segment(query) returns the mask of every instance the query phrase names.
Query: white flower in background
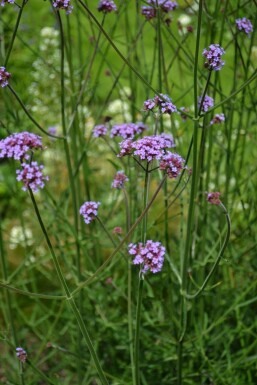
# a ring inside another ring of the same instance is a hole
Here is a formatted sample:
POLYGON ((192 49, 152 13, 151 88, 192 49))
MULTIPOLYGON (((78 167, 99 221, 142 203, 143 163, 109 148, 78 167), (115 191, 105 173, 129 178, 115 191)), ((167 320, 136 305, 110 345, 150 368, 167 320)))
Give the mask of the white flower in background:
POLYGON ((33 239, 33 235, 31 229, 27 228, 22 228, 22 226, 13 226, 10 232, 9 241, 9 245, 10 249, 14 249, 18 247, 19 246, 25 247, 25 245, 30 246, 34 243, 33 239))

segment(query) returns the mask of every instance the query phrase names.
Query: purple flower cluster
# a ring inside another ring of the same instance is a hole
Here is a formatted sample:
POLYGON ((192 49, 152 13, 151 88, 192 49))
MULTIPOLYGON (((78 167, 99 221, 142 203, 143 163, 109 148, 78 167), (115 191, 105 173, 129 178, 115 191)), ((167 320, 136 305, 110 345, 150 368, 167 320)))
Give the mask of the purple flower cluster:
POLYGON ((17 178, 18 181, 22 181, 24 185, 22 188, 23 191, 25 191, 29 188, 34 192, 38 192, 39 188, 43 188, 45 184, 44 185, 44 181, 49 180, 48 176, 44 176, 42 172, 42 171, 44 167, 43 165, 37 165, 39 164, 35 161, 34 161, 29 164, 27 163, 22 163, 21 165, 22 169, 20 170, 16 170, 17 178))
POLYGON ((67 15, 71 13, 73 9, 73 7, 70 3, 70 0, 54 0, 53 3, 53 7, 57 8, 58 9, 63 9, 65 10, 67 15))
POLYGON ((207 95, 204 97, 203 104, 202 101, 202 96, 199 97, 198 104, 199 108, 201 106, 201 111, 203 112, 207 112, 209 109, 210 108, 214 106, 214 99, 211 97, 207 95), (202 106, 200 105, 202 104, 202 106))
POLYGON ((170 114, 177 111, 177 110, 176 106, 172 103, 172 101, 168 96, 164 94, 160 94, 161 97, 160 98, 157 94, 153 99, 149 99, 144 102, 144 110, 148 111, 152 111, 153 109, 157 108, 162 112, 160 113, 165 113, 170 114))
POLYGON ((113 126, 110 133, 110 137, 112 138, 116 136, 119 136, 125 139, 132 138, 137 134, 140 134, 147 129, 146 125, 140 122, 141 123, 129 123, 117 124, 113 126))
POLYGON ((184 169, 185 161, 180 155, 176 153, 172 153, 168 151, 165 155, 163 155, 160 161, 160 169, 166 171, 169 178, 175 178, 180 175, 181 171, 184 169))
POLYGON ((106 135, 108 130, 108 129, 105 125, 101 124, 102 125, 96 125, 93 130, 93 136, 96 137, 102 137, 106 135))
POLYGON ((19 347, 17 347, 16 350, 16 355, 21 362, 24 363, 25 363, 27 358, 27 354, 25 350, 23 348, 19 347))
POLYGON ((100 0, 98 7, 98 11, 100 12, 109 13, 117 10, 117 7, 113 0, 100 0))
POLYGON ((159 8, 163 13, 167 13, 170 11, 172 11, 178 7, 178 6, 177 2, 168 0, 148 0, 148 6, 143 6, 141 9, 141 14, 145 16, 147 20, 151 20, 151 19, 156 17, 157 15, 157 9, 159 8))
POLYGON ((221 69, 224 65, 225 63, 222 59, 221 61, 221 57, 225 52, 225 50, 218 44, 211 44, 207 50, 206 47, 203 51, 202 55, 206 58, 205 67, 209 69, 210 71, 212 70, 217 71, 221 69))
POLYGON ((253 31, 253 26, 250 20, 244 17, 241 19, 236 19, 235 24, 236 22, 236 26, 239 31, 243 31, 244 32, 248 35, 249 34, 253 31))
POLYGON ((213 118, 210 123, 211 125, 216 124, 220 124, 225 121, 225 115, 222 113, 218 114, 216 114, 213 118))
POLYGON ((94 220, 98 213, 98 208, 101 203, 99 202, 91 201, 87 201, 89 202, 85 202, 80 208, 80 213, 83 217, 86 224, 88 224, 94 220))
POLYGON ((207 201, 212 204, 217 205, 219 205, 221 203, 220 198, 221 193, 219 192, 212 192, 207 194, 207 201))
POLYGON ((8 85, 8 81, 11 75, 10 73, 6 71, 5 67, 0 67, 0 84, 2 88, 8 85))
POLYGON ((128 248, 129 254, 135 256, 134 261, 133 259, 133 264, 138 265, 138 264, 142 265, 142 273, 145 273, 150 270, 153 274, 154 273, 160 272, 163 266, 165 251, 166 253, 165 247, 162 246, 160 242, 153 242, 152 240, 148 240, 145 244, 141 243, 135 244, 129 244, 128 248))
POLYGON ((7 3, 14 4, 15 0, 1 0, 0 5, 1 6, 3 6, 7 3))
POLYGON ((13 134, 6 138, 0 141, 0 158, 13 158, 16 160, 29 159, 29 155, 28 152, 33 149, 43 149, 41 137, 32 133, 26 132, 22 132, 13 134))
POLYGON ((167 136, 167 134, 162 135, 146 136, 133 142, 131 139, 124 140, 120 145, 121 150, 118 156, 120 157, 131 154, 138 156, 142 160, 147 160, 147 162, 151 162, 155 159, 160 160, 165 153, 165 149, 171 147, 175 147, 171 136, 167 136))
POLYGON ((124 171, 118 171, 116 174, 112 183, 112 187, 118 189, 122 189, 124 186, 125 182, 127 182, 129 180, 127 176, 124 173, 124 171))

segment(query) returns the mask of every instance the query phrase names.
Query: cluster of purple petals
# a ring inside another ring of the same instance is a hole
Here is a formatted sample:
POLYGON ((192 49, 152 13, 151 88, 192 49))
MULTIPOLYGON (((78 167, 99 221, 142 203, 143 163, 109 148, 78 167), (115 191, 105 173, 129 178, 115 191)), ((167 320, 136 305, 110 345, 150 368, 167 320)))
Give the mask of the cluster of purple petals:
POLYGON ((121 150, 118 156, 120 157, 131 154, 137 156, 142 160, 147 160, 148 163, 156 159, 160 160, 165 153, 165 149, 171 147, 175 147, 171 136, 160 134, 162 135, 146 136, 133 142, 130 138, 120 143, 121 150))
POLYGON ((172 153, 168 151, 161 159, 160 162, 160 169, 166 171, 169 178, 175 178, 180 175, 181 171, 184 169, 185 161, 181 156, 176 153, 172 153))
POLYGON ((121 189, 124 188, 124 184, 129 180, 127 176, 124 173, 124 171, 118 171, 116 174, 112 183, 112 187, 117 189, 121 189))
POLYGON ((170 114, 177 111, 177 110, 176 106, 172 103, 172 101, 168 96, 164 94, 160 94, 161 97, 160 98, 157 94, 153 99, 149 99, 144 102, 144 110, 149 111, 151 111, 157 107, 162 112, 160 113, 165 113, 170 114))
POLYGON ((108 0, 101 0, 99 3, 98 7, 98 11, 100 12, 109 13, 117 10, 117 7, 114 1, 108 0))
POLYGON ((236 19, 236 21, 235 22, 238 30, 241 31, 245 32, 247 35, 251 33, 253 30, 253 26, 250 20, 244 17, 241 19, 236 19))
POLYGON ((44 185, 44 181, 49 180, 48 176, 44 176, 42 172, 42 171, 44 167, 43 165, 37 165, 39 164, 35 161, 34 161, 29 164, 30 163, 22 163, 21 165, 22 169, 20 170, 16 170, 17 178, 18 181, 22 181, 24 185, 22 188, 23 191, 25 191, 29 188, 34 192, 38 192, 39 188, 43 188, 45 184, 44 185))
POLYGON ((212 204, 217 205, 219 205, 221 203, 220 198, 221 193, 219 192, 212 192, 207 194, 207 201, 212 204))
POLYGON ((11 75, 10 73, 6 71, 5 67, 0 67, 0 84, 2 88, 8 85, 8 81, 11 75))
POLYGON ((133 264, 138 265, 142 265, 142 273, 145 273, 150 270, 153 274, 161 271, 163 266, 165 251, 166 253, 165 247, 162 246, 160 242, 153 242, 152 240, 148 240, 145 244, 141 243, 135 244, 129 244, 128 248, 129 254, 134 256, 133 264))
POLYGON ((74 7, 70 4, 70 0, 54 0, 53 3, 53 7, 57 8, 58 9, 64 9, 66 12, 66 14, 70 14, 72 12, 73 8, 74 7))
POLYGON ((3 6, 7 3, 14 4, 15 0, 1 0, 0 5, 1 6, 3 6))
POLYGON ((218 114, 216 114, 213 118, 210 123, 211 125, 216 124, 220 124, 225 121, 225 115, 222 113, 218 114))
POLYGON ((162 12, 167 13, 170 11, 172 11, 178 7, 178 6, 177 2, 168 0, 148 0, 148 6, 143 6, 141 9, 141 14, 145 16, 147 20, 150 20, 156 17, 157 15, 157 8, 159 8, 162 12))
POLYGON ((205 67, 209 69, 210 70, 218 71, 219 70, 224 66, 225 63, 222 59, 221 61, 221 57, 225 52, 225 50, 218 44, 211 44, 207 50, 206 47, 203 51, 202 55, 206 58, 205 67))
POLYGON ((133 138, 136 134, 140 134, 147 129, 146 125, 140 122, 141 123, 129 123, 117 124, 113 126, 110 133, 110 137, 112 138, 116 136, 119 136, 123 138, 124 139, 133 138))
POLYGON ((0 141, 0 158, 13 158, 16 160, 29 159, 28 152, 33 149, 43 149, 41 137, 32 133, 26 132, 22 132, 20 133, 15 133, 0 141))
POLYGON ((100 202, 90 201, 86 201, 80 208, 80 213, 83 217, 86 224, 88 224, 94 220, 98 213, 98 208, 100 204, 100 202))
POLYGON ((106 135, 108 130, 108 129, 105 125, 101 124, 102 125, 98 125, 94 127, 93 132, 93 136, 96 137, 102 137, 106 135))
POLYGON ((25 350, 23 348, 19 347, 17 347, 16 350, 16 355, 21 362, 24 363, 25 363, 27 358, 27 354, 25 350))
POLYGON ((198 104, 200 107, 202 103, 201 111, 203 112, 207 112, 209 109, 210 108, 214 106, 214 99, 211 97, 207 95, 204 97, 203 104, 202 102, 202 98, 200 95, 199 99, 198 104))

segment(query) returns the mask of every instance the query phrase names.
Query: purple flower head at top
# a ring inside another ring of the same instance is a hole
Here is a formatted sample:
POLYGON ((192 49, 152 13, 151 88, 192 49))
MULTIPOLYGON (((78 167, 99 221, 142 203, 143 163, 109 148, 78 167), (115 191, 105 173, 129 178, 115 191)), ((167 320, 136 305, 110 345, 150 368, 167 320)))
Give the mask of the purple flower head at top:
POLYGON ((117 124, 112 127, 110 135, 111 138, 117 136, 119 136, 125 139, 132 138, 137 134, 141 134, 143 131, 147 129, 147 127, 142 123, 123 123, 121 124, 117 124))
POLYGON ((15 0, 1 0, 0 5, 3 6, 7 3, 14 4, 15 0))
POLYGON ((143 6, 141 9, 141 14, 145 16, 147 20, 150 20, 156 17, 157 15, 157 9, 159 8, 163 13, 167 13, 170 11, 172 11, 178 7, 178 6, 177 2, 168 0, 148 0, 148 6, 143 6))
POLYGON ((25 350, 23 348, 19 347, 17 347, 16 350, 16 355, 21 362, 24 363, 25 363, 27 358, 27 354, 25 350))
POLYGON ((93 130, 93 136, 96 137, 102 137, 106 135, 108 130, 106 126, 102 124, 100 125, 96 125, 93 130))
POLYGON ((121 152, 119 153, 119 157, 132 154, 132 152, 134 156, 138 156, 142 160, 147 160, 148 163, 156 159, 159 160, 165 153, 166 148, 174 147, 174 144, 172 140, 172 137, 167 134, 162 134, 160 135, 146 136, 133 142, 133 141, 129 139, 124 141, 120 143, 121 152))
POLYGON ((241 31, 245 32, 247 35, 251 33, 253 30, 253 26, 250 20, 244 17, 241 19, 236 19, 236 21, 235 22, 238 30, 241 31))
POLYGON ((54 0, 53 3, 53 7, 57 8, 58 9, 63 9, 65 10, 67 15, 71 13, 73 9, 73 7, 70 3, 70 0, 54 0))
POLYGON ((175 105, 172 102, 171 98, 168 96, 164 94, 160 94, 161 97, 160 98, 157 94, 153 99, 149 99, 144 102, 144 110, 152 111, 155 107, 159 108, 160 112, 164 114, 165 113, 170 114, 177 111, 177 109, 175 105))
POLYGON ((204 97, 203 104, 202 101, 202 96, 199 97, 198 105, 200 108, 201 102, 202 104, 201 111, 203 112, 207 112, 209 109, 210 108, 214 106, 214 99, 211 97, 207 95, 204 97))
POLYGON ((49 179, 49 177, 43 175, 42 171, 44 167, 43 165, 38 165, 38 163, 34 161, 29 164, 25 163, 21 164, 22 169, 20 170, 16 170, 17 178, 15 178, 19 181, 22 181, 24 185, 22 188, 23 191, 27 191, 29 187, 33 192, 38 192, 39 188, 43 188, 45 185, 44 181, 50 180, 49 179))
POLYGON ((129 180, 127 176, 124 173, 124 171, 118 171, 115 176, 114 181, 113 179, 112 186, 113 188, 120 189, 124 188, 124 184, 129 180))
POLYGON ((206 58, 205 67, 209 69, 210 70, 218 71, 219 70, 224 66, 225 63, 222 59, 221 61, 221 57, 225 52, 225 50, 218 44, 211 44, 207 50, 206 47, 203 51, 202 55, 206 58))
POLYGON ((212 192, 207 194, 207 201, 212 204, 217 205, 219 205, 221 203, 220 198, 221 193, 219 192, 212 192))
POLYGON ((87 201, 89 202, 85 202, 80 208, 80 213, 83 217, 86 224, 88 224, 94 220, 98 213, 98 208, 101 203, 99 202, 91 201, 87 201))
POLYGON ((213 118, 210 123, 211 125, 216 124, 220 124, 225 121, 225 115, 222 113, 218 114, 216 114, 213 118))
POLYGON ((163 266, 165 251, 166 253, 165 247, 162 246, 160 242, 153 242, 152 240, 148 240, 145 244, 141 243, 135 244, 131 243, 128 247, 129 254, 134 256, 133 264, 138 265, 142 265, 142 273, 146 273, 147 271, 151 271, 152 273, 156 273, 161 271, 163 266))
POLYGON ((98 7, 98 11, 100 12, 109 13, 117 10, 117 7, 113 0, 100 0, 98 7))
POLYGON ((0 84, 2 88, 8 85, 8 81, 11 76, 11 74, 10 73, 6 71, 5 67, 0 67, 0 84))
POLYGON ((175 178, 180 175, 181 171, 184 169, 185 161, 181 156, 176 153, 172 153, 168 151, 161 159, 160 162, 160 169, 166 171, 169 178, 175 178))
POLYGON ((20 133, 16 133, 11 135, 0 141, 0 158, 13 158, 16 160, 29 159, 28 151, 35 149, 43 149, 41 137, 32 133, 26 132, 22 132, 20 133))

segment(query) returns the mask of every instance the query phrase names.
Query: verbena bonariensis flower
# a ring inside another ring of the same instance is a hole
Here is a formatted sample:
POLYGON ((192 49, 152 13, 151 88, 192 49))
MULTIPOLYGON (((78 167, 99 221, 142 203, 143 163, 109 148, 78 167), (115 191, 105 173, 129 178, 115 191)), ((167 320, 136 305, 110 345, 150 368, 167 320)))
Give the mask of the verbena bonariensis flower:
POLYGON ((140 122, 141 123, 127 123, 117 124, 113 126, 110 133, 110 137, 113 138, 111 137, 119 136, 125 139, 132 138, 137 134, 141 134, 143 131, 147 129, 146 125, 140 122))
POLYGON ((219 198, 220 198, 221 193, 219 192, 212 192, 207 194, 207 201, 212 204, 217 205, 219 205, 221 202, 219 198))
POLYGON ((11 135, 0 141, 0 158, 13 158, 17 160, 29 159, 28 151, 35 149, 43 149, 41 137, 37 135, 24 131, 26 132, 16 133, 11 135))
POLYGON ((15 0, 1 0, 0 5, 3 6, 7 3, 14 4, 15 0))
POLYGON ((5 67, 0 67, 0 84, 2 88, 8 85, 8 81, 11 75, 10 73, 6 71, 5 67))
POLYGON ((199 97, 198 104, 199 106, 202 104, 201 110, 201 111, 206 112, 210 109, 209 108, 213 107, 214 105, 214 99, 211 97, 207 95, 205 95, 203 102, 203 104, 202 101, 202 96, 199 97))
POLYGON ((100 12, 109 13, 117 10, 117 7, 113 0, 101 0, 99 3, 98 7, 98 11, 100 12))
POLYGON ((144 102, 144 110, 148 110, 151 111, 155 109, 156 108, 158 108, 161 113, 165 113, 170 114, 177 111, 177 109, 175 105, 172 102, 171 98, 168 96, 164 94, 160 94, 161 97, 160 98, 157 94, 153 99, 149 99, 144 102))
POLYGON ((108 130, 108 129, 105 125, 101 124, 102 125, 96 125, 93 130, 93 136, 96 137, 102 137, 106 135, 108 130))
POLYGON ((120 143, 121 150, 118 156, 119 157, 132 154, 139 157, 142 160, 146 160, 150 162, 155 159, 159 160, 165 153, 165 148, 175 147, 170 136, 168 139, 165 133, 165 137, 162 133, 161 135, 146 136, 133 142, 132 140, 128 139, 120 143))
POLYGON ((29 187, 33 192, 38 192, 39 188, 43 188, 45 185, 44 181, 50 180, 49 179, 49 177, 43 175, 42 171, 44 167, 43 165, 38 165, 37 161, 34 161, 29 164, 27 163, 22 163, 21 165, 22 169, 20 170, 16 170, 17 178, 18 181, 22 181, 24 186, 22 188, 23 191, 27 191, 29 187))
POLYGON ((238 30, 241 31, 245 32, 247 35, 251 33, 253 30, 253 26, 250 20, 244 17, 240 19, 236 19, 236 21, 235 22, 238 30))
POLYGON ((206 47, 203 51, 202 55, 206 58, 205 67, 209 69, 210 70, 218 71, 219 70, 224 66, 225 63, 222 59, 221 61, 221 57, 225 52, 225 50, 218 44, 211 44, 207 50, 206 47))
POLYGON ((145 16, 147 20, 149 20, 156 17, 157 15, 157 9, 159 8, 162 12, 167 13, 170 11, 172 11, 178 7, 178 6, 177 2, 168 0, 148 0, 148 6, 143 6, 141 9, 141 14, 145 16))
POLYGON ((21 347, 17 347, 16 350, 16 355, 21 362, 24 363, 25 363, 27 358, 27 354, 25 350, 21 347))
POLYGON ((125 182, 127 182, 129 180, 127 176, 124 173, 124 171, 118 171, 115 176, 114 181, 113 179, 112 186, 113 188, 122 189, 124 186, 125 182))
POLYGON ((225 121, 225 115, 222 113, 218 114, 216 114, 210 122, 211 125, 216 124, 220 124, 225 121))
POLYGON ((166 171, 169 178, 175 178, 180 175, 181 171, 184 169, 185 161, 180 155, 176 153, 172 153, 168 151, 167 151, 165 155, 163 155, 160 161, 160 169, 166 171))
POLYGON ((145 244, 141 243, 135 244, 131 243, 128 247, 129 254, 135 256, 134 261, 133 259, 133 264, 138 265, 142 265, 142 273, 145 273, 150 270, 153 274, 161 271, 162 267, 163 267, 164 257, 166 251, 164 246, 162 246, 160 242, 153 242, 152 240, 148 240, 145 244))
POLYGON ((90 201, 86 201, 80 208, 80 213, 83 217, 86 224, 88 224, 94 220, 98 213, 98 208, 101 203, 100 202, 90 201))
POLYGON ((66 14, 70 14, 72 12, 73 8, 74 7, 70 4, 70 0, 54 0, 53 3, 53 7, 57 8, 58 9, 64 9, 66 12, 66 14))

